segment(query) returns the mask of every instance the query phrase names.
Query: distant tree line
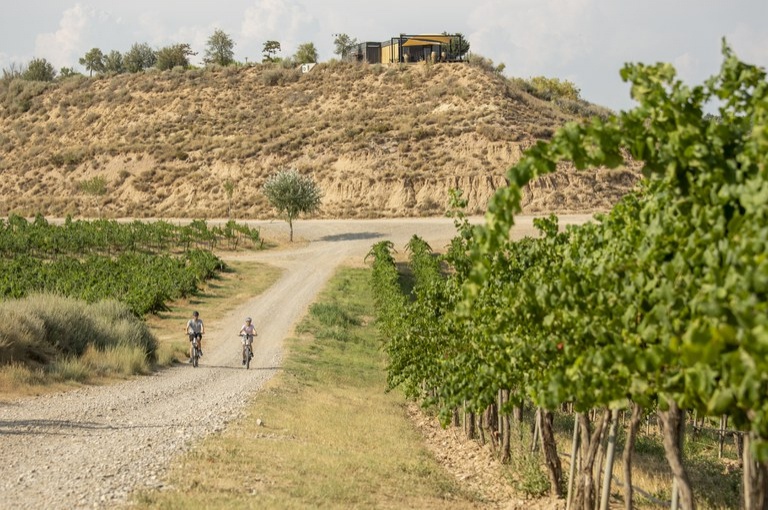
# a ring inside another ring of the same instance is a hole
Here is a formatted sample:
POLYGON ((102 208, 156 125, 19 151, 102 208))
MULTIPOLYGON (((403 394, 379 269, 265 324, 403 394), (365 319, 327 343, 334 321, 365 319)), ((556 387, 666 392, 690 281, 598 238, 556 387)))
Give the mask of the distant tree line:
MULTIPOLYGON (((153 68, 163 71, 178 68, 187 69, 191 67, 190 57, 197 55, 188 43, 179 43, 155 49, 147 43, 134 43, 129 50, 123 53, 114 49, 105 53, 99 48, 95 47, 87 51, 77 62, 85 68, 89 76, 104 74, 138 73, 153 68)), ((52 64, 44 58, 34 58, 25 66, 13 63, 2 71, 2 80, 22 79, 30 81, 53 82, 57 77, 63 79, 80 73, 69 67, 62 67, 57 73, 52 64)), ((282 57, 278 55, 282 50, 280 41, 269 40, 264 43, 262 50, 262 63, 273 63, 291 66, 317 62, 320 56, 313 42, 301 43, 291 57, 282 57)), ((229 66, 238 64, 234 58, 234 42, 231 36, 217 28, 207 41, 203 61, 206 66, 229 66)), ((334 34, 334 52, 343 60, 349 56, 358 43, 357 39, 345 34, 334 34)), ((455 51, 466 53, 470 44, 458 33, 459 37, 450 44, 462 46, 455 51)))
MULTIPOLYGON (((86 52, 78 61, 85 69, 89 76, 104 74, 138 73, 153 68, 163 71, 179 68, 186 69, 191 67, 190 57, 197 55, 188 43, 180 43, 154 49, 147 43, 135 43, 124 54, 114 49, 106 53, 95 47, 86 52)), ((80 74, 72 68, 64 67, 57 72, 51 63, 43 58, 34 58, 26 66, 13 63, 2 71, 2 80, 20 79, 31 81, 51 82, 57 78, 64 78, 80 74)), ((238 64, 234 58, 234 49, 235 43, 231 36, 218 28, 208 39, 202 62, 207 66, 229 66, 238 64)), ((300 44, 295 54, 291 57, 283 58, 278 56, 282 49, 279 41, 271 40, 265 42, 262 51, 262 63, 280 63, 284 65, 297 65, 319 61, 319 55, 313 42, 300 44)))

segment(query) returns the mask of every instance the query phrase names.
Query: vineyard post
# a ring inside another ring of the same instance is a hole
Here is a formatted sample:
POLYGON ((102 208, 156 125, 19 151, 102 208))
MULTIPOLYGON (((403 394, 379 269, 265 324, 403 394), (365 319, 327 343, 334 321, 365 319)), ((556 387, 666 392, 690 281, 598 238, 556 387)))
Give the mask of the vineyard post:
POLYGON ((531 453, 535 453, 537 449, 539 440, 540 433, 541 415, 541 409, 537 408, 534 418, 534 422, 533 429, 531 445, 531 453))
POLYGON ((744 433, 743 487, 743 496, 744 508, 747 510, 753 510, 764 509, 768 504, 768 489, 765 484, 768 484, 768 466, 753 455, 754 452, 752 446, 757 437, 754 433, 744 433))
POLYGON ((748 434, 744 434, 744 439, 743 473, 743 482, 744 508, 747 510, 753 510, 752 489, 752 483, 753 479, 752 472, 752 456, 750 452, 751 443, 751 439, 748 434))
POLYGON ((618 422, 618 409, 613 409, 611 413, 611 425, 608 437, 608 443, 606 456, 605 469, 603 480, 602 493, 601 497, 600 510, 608 510, 609 506, 612 473, 613 469, 615 450, 616 437, 618 422))
POLYGON ((627 434, 623 457, 624 484, 625 502, 625 506, 626 510, 632 510, 633 506, 632 468, 632 458, 634 446, 643 412, 642 406, 636 402, 632 402, 632 412, 629 427, 627 434))
POLYGON ((727 419, 728 419, 727 415, 722 415, 720 418, 719 441, 718 450, 718 458, 722 460, 724 447, 725 432, 727 425, 727 419))
MULTIPOLYGON (((510 416, 508 412, 499 413, 502 415, 502 437, 501 460, 502 463, 508 463, 511 457, 510 450, 510 441, 511 429, 510 416)), ((499 409, 504 409, 509 400, 509 390, 501 390, 501 397, 502 405, 499 409)))
POLYGON ((680 495, 679 484, 677 478, 673 477, 671 492, 671 499, 670 510, 679 510, 679 503, 680 495))
POLYGON ((577 413, 574 417, 574 422, 571 455, 571 464, 569 470, 568 486, 566 506, 566 510, 570 510, 573 493, 574 481, 579 454, 579 416, 577 413))

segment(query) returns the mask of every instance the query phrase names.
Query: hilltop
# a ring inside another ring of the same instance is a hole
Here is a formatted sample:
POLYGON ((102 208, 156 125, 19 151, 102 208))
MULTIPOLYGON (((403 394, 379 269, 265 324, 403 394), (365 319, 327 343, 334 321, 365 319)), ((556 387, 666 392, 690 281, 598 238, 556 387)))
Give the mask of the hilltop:
MULTIPOLYGON (((314 176, 325 192, 319 216, 327 218, 397 217, 443 215, 450 188, 461 188, 469 202, 469 213, 481 213, 495 189, 506 184, 505 173, 526 147, 549 136, 566 121, 579 119, 551 102, 538 99, 491 70, 463 63, 441 64, 375 65, 332 62, 318 65, 309 73, 268 65, 127 74, 89 78, 80 75, 50 84, 17 80, 0 86, 0 214, 125 217, 226 217, 230 209, 234 218, 268 218, 274 214, 258 187, 274 172, 291 167, 314 176)), ((608 209, 637 182, 637 168, 597 169, 581 172, 565 166, 526 189, 525 212, 589 212, 608 209)))

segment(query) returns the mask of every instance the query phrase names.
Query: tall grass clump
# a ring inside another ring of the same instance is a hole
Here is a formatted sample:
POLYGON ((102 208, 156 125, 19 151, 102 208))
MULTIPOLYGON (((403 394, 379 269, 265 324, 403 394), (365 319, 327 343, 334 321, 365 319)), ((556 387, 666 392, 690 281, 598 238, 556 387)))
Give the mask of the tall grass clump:
POLYGON ((0 302, 0 371, 17 373, 13 378, 22 385, 28 380, 30 384, 37 384, 37 370, 42 370, 52 382, 67 381, 83 381, 95 376, 147 373, 156 359, 157 340, 143 321, 135 316, 125 304, 112 300, 106 300, 91 304, 79 300, 48 294, 36 294, 22 299, 0 302))

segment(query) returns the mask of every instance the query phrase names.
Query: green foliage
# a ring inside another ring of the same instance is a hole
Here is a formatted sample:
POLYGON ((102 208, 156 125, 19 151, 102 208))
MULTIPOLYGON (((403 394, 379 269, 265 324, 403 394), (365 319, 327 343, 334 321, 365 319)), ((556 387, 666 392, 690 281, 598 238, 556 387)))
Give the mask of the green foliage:
MULTIPOLYGON (((497 374, 524 373, 527 391, 537 403, 550 408, 568 400, 583 409, 611 404, 628 396, 647 405, 659 398, 673 399, 684 409, 696 409, 714 416, 726 414, 763 441, 767 440, 768 368, 763 364, 766 302, 765 284, 768 267, 763 256, 768 235, 763 204, 767 143, 765 71, 740 62, 725 48, 722 72, 702 86, 688 88, 675 78, 674 70, 667 65, 625 67, 621 75, 630 82, 639 107, 607 120, 566 126, 547 144, 536 144, 509 173, 511 187, 499 191, 489 205, 489 220, 472 252, 476 263, 467 290, 466 312, 493 322, 489 334, 501 334, 499 348, 523 350, 513 358, 526 364, 505 367, 504 359, 486 366, 497 374), (504 276, 516 257, 518 243, 508 240, 508 231, 519 208, 521 188, 532 179, 554 170, 558 161, 569 159, 579 168, 599 166, 617 167, 623 163, 622 149, 643 162, 651 181, 640 195, 628 198, 597 223, 571 230, 568 242, 524 272, 521 280, 500 295, 490 283, 504 276), (715 98, 722 100, 718 122, 704 115, 704 104, 715 98), (483 306, 489 297, 516 305, 502 310, 483 306), (547 360, 541 368, 535 360, 547 360)), ((489 359, 489 344, 483 344, 483 360, 489 359)))
POLYGON ((567 80, 561 80, 557 78, 548 78, 541 76, 530 78, 529 83, 532 89, 532 94, 546 100, 553 100, 562 98, 572 100, 576 100, 580 99, 580 91, 576 85, 567 80))
POLYGON ((264 43, 262 52, 263 56, 262 62, 274 62, 278 60, 277 53, 281 51, 281 46, 279 42, 273 40, 269 40, 264 43))
POLYGON ((79 191, 85 194, 95 196, 100 196, 106 194, 107 190, 107 186, 106 179, 102 176, 96 176, 90 179, 80 181, 77 186, 79 191))
POLYGON ((449 60, 461 59, 469 52, 470 46, 469 42, 462 33, 450 34, 443 32, 443 35, 453 35, 449 44, 443 46, 448 55, 449 60))
POLYGON ((189 57, 197 54, 191 50, 191 45, 185 43, 181 43, 164 47, 160 49, 156 52, 156 58, 155 67, 161 70, 171 70, 177 67, 188 68, 190 64, 189 57))
POLYGON ((117 50, 111 50, 108 54, 104 55, 103 59, 104 69, 105 72, 119 74, 125 72, 126 70, 124 63, 123 55, 117 50))
POLYGON ((334 54, 338 55, 343 60, 347 58, 351 53, 354 49, 358 42, 356 38, 352 38, 348 35, 343 33, 341 34, 336 34, 333 42, 334 46, 334 54))
POLYGON ((277 210, 280 215, 285 215, 290 227, 290 240, 293 241, 293 221, 300 213, 311 213, 318 209, 322 196, 321 190, 311 176, 302 176, 295 168, 279 172, 268 178, 261 189, 273 207, 277 210))
POLYGON ((228 223, 226 229, 208 227, 205 222, 199 220, 184 226, 175 226, 165 222, 142 223, 137 221, 126 224, 103 220, 89 222, 68 220, 61 226, 51 225, 40 215, 32 222, 18 216, 11 216, 0 224, 0 299, 20 298, 35 292, 52 292, 92 302, 104 299, 116 299, 126 303, 135 314, 140 315, 164 310, 166 301, 196 294, 199 285, 224 267, 221 261, 210 252, 223 238, 235 246, 242 236, 254 245, 260 245, 259 232, 244 225, 228 223))
POLYGON ((317 50, 312 42, 300 44, 293 58, 296 64, 316 63, 319 59, 317 50))
POLYGON ((83 301, 52 294, 36 294, 18 300, 0 301, 0 336, 3 340, 3 348, 0 352, 0 366, 12 363, 21 363, 28 366, 50 366, 55 360, 75 356, 82 356, 91 347, 102 350, 119 346, 134 346, 140 348, 143 359, 154 360, 157 342, 145 322, 135 316, 127 306, 114 300, 99 301, 90 305, 83 301))
POLYGON ((203 61, 207 64, 214 64, 222 66, 231 65, 234 61, 234 42, 230 36, 220 29, 217 29, 208 39, 203 61))
POLYGON ((28 65, 26 69, 21 76, 24 80, 50 82, 54 81, 56 74, 56 72, 52 64, 42 57, 38 59, 33 59, 28 65))
POLYGON ((123 56, 123 64, 128 72, 133 73, 137 73, 154 66, 157 60, 157 53, 146 43, 139 44, 135 42, 127 53, 123 56))
POLYGON ((500 390, 509 390, 511 405, 528 400, 548 410, 570 402, 577 411, 624 406, 629 399, 649 408, 675 402, 681 409, 696 410, 698 416, 727 416, 754 439, 752 451, 761 462, 768 460, 768 207, 768 87, 765 70, 740 62, 724 44, 721 72, 700 86, 685 86, 670 65, 628 65, 621 71, 639 105, 631 111, 584 123, 571 123, 558 130, 549 143, 539 142, 507 173, 510 186, 499 190, 489 203, 485 226, 470 230, 457 221, 460 233, 443 260, 449 268, 441 271, 424 242, 414 238, 409 245, 413 292, 407 296, 396 286, 397 272, 386 244, 374 246, 374 283, 380 327, 387 340, 390 383, 438 405, 444 418, 460 404, 477 411, 492 403, 500 390), (647 181, 635 194, 628 195, 608 213, 585 225, 560 229, 555 218, 537 219, 538 237, 510 239, 515 214, 519 214, 523 187, 538 177, 556 170, 558 162, 571 161, 578 168, 623 166, 625 153, 643 163, 647 181), (715 102, 718 115, 705 115, 705 107, 715 102))
POLYGON ((79 59, 79 63, 84 66, 89 73, 89 76, 92 76, 94 72, 101 73, 99 72, 104 72, 105 68, 104 61, 104 55, 99 48, 91 48, 84 56, 79 59))
POLYGON ((30 81, 19 78, 8 81, 3 99, 3 102, 10 112, 15 113, 21 113, 29 111, 32 107, 33 101, 36 97, 42 94, 50 85, 48 82, 34 81, 30 81))
POLYGON ((68 67, 62 67, 59 72, 59 77, 60 79, 64 79, 69 78, 75 76, 81 76, 81 73, 78 72, 72 68, 68 67))

